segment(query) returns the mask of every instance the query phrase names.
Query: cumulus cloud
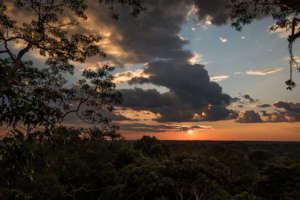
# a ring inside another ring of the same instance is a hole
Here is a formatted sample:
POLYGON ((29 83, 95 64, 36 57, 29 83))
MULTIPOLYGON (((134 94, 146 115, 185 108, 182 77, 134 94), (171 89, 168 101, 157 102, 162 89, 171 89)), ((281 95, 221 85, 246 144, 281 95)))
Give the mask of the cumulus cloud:
POLYGON ((262 122, 262 121, 259 114, 254 111, 250 110, 246 111, 244 111, 240 112, 236 120, 237 122, 242 123, 253 123, 262 122))
POLYGON ((200 21, 204 19, 206 24, 222 25, 225 21, 221 11, 225 1, 215 0, 211 2, 197 2, 193 9, 194 1, 158 0, 145 2, 145 7, 148 9, 135 19, 130 16, 119 7, 121 15, 119 22, 114 22, 104 14, 95 9, 91 13, 94 19, 98 19, 100 25, 106 25, 110 29, 107 34, 107 38, 108 44, 116 48, 117 52, 122 52, 124 53, 112 55, 115 63, 149 63, 142 70, 116 74, 116 81, 126 81, 130 84, 140 85, 145 84, 152 84, 168 88, 170 92, 160 93, 154 89, 149 90, 139 89, 125 89, 121 90, 124 98, 124 107, 133 109, 138 111, 143 110, 147 110, 160 115, 157 121, 195 121, 194 117, 195 113, 200 114, 205 111, 207 115, 207 120, 214 120, 225 119, 230 115, 231 111, 226 108, 232 100, 230 96, 222 92, 222 88, 216 82, 211 82, 207 72, 203 65, 198 63, 202 60, 201 54, 189 51, 182 48, 189 42, 179 36, 182 24, 185 24, 188 14, 194 9, 193 13, 197 16, 200 21), (219 8, 216 10, 211 8, 211 4, 219 8))
POLYGON ((270 112, 270 113, 265 111, 261 111, 262 115, 262 118, 264 122, 286 122, 288 121, 285 117, 284 113, 280 112, 276 111, 278 112, 270 112))
POLYGON ((271 67, 267 68, 261 69, 250 70, 246 72, 246 74, 251 75, 260 75, 262 76, 274 73, 281 71, 281 68, 279 67, 271 67))
POLYGON ((236 121, 241 122, 262 122, 260 121, 267 122, 295 122, 300 121, 300 103, 288 102, 278 101, 272 104, 273 105, 267 104, 257 105, 257 107, 262 108, 270 108, 271 106, 275 109, 274 110, 269 112, 265 111, 260 111, 261 115, 260 114, 253 111, 244 111, 240 112, 238 117, 236 121))
POLYGON ((288 102, 278 101, 273 104, 274 107, 280 109, 277 113, 277 115, 285 116, 283 117, 288 121, 300 121, 300 103, 288 102))
POLYGON ((155 113, 157 112, 161 114, 159 121, 194 121, 193 117, 195 113, 207 112, 208 120, 214 120, 225 119, 231 112, 225 108, 230 104, 232 100, 230 96, 222 93, 222 89, 216 82, 210 82, 208 73, 203 66, 198 64, 192 65, 185 59, 181 60, 174 59, 166 61, 160 61, 150 62, 147 68, 144 69, 146 74, 150 74, 150 78, 134 78, 128 83, 135 84, 151 83, 166 87, 171 91, 161 94, 154 90, 144 90, 140 89, 130 90, 123 90, 124 98, 124 106, 134 107, 136 109, 148 109, 155 113), (169 74, 171 70, 173 74, 169 74))

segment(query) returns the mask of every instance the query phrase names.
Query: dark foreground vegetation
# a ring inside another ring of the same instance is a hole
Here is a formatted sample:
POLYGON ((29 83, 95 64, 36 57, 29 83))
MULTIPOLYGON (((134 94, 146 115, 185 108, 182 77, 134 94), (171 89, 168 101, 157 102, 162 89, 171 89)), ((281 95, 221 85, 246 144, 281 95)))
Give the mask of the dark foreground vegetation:
POLYGON ((17 132, 13 135, 4 139, 1 145, 0 178, 0 200, 17 199, 31 199, 36 200, 45 199, 51 199, 55 200, 64 199, 102 200, 106 199, 151 200, 182 200, 212 200, 216 199, 223 200, 293 200, 300 199, 300 143, 219 142, 163 142, 153 138, 145 136, 136 142, 123 141, 117 134, 104 134, 98 129, 91 129, 82 131, 60 127, 50 133, 36 133, 26 137, 22 134, 17 132))

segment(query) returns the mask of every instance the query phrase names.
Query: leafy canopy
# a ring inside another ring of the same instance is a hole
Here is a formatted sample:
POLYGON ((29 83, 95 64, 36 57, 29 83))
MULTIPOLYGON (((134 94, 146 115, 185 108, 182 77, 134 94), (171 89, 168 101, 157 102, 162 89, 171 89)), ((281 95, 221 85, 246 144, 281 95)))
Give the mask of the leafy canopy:
MULTIPOLYGON (((84 64, 88 58, 95 56, 106 56, 97 44, 102 39, 99 35, 91 33, 84 33, 75 30, 81 21, 87 19, 86 11, 88 7, 85 0, 0 0, 0 116, 0 125, 7 125, 15 129, 20 125, 25 127, 27 133, 37 127, 52 127, 68 118, 77 118, 90 122, 104 124, 108 127, 109 121, 103 113, 113 111, 114 105, 120 103, 121 98, 120 93, 115 90, 115 85, 112 81, 111 71, 114 67, 104 66, 96 71, 86 70, 82 72, 81 78, 76 84, 70 81, 74 71, 74 65, 84 64), (31 62, 28 56, 36 56, 45 59, 44 64, 31 62)), ((115 3, 122 3, 131 6, 133 14, 137 14, 140 7, 136 1, 119 1, 115 3)), ((115 1, 105 1, 106 5, 115 1)))

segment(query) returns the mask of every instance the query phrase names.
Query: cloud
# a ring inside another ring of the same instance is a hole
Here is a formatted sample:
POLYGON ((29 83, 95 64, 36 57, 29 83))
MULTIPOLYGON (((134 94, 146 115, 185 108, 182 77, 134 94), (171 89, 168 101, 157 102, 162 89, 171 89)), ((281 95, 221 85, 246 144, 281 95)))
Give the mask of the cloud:
MULTIPOLYGON (((274 103, 271 105, 275 110, 271 112, 263 111, 259 112, 261 113, 261 120, 264 122, 296 122, 300 121, 300 103, 278 101, 274 103)), ((251 117, 244 117, 243 113, 238 116, 242 116, 237 119, 237 121, 241 122, 246 121, 250 121, 255 118, 258 119, 259 114, 257 113, 252 113, 255 111, 251 111, 253 112, 246 115, 251 115, 251 117)), ((261 104, 263 105, 259 105, 256 107, 263 108, 270 108, 271 106, 270 104, 261 104)))
POLYGON ((114 78, 113 82, 117 83, 121 83, 130 81, 131 79, 140 77, 144 78, 148 78, 149 76, 148 74, 144 73, 144 69, 138 69, 134 71, 130 71, 122 72, 114 74, 114 78))
POLYGON ((187 60, 189 61, 188 62, 191 64, 196 64, 198 63, 199 65, 200 61, 202 65, 205 65, 209 63, 204 61, 203 60, 204 55, 203 57, 203 55, 198 53, 195 51, 191 52, 193 53, 193 56, 187 60))
POLYGON ((129 84, 134 85, 153 84, 158 86, 162 86, 169 89, 169 91, 161 94, 155 89, 148 90, 142 89, 125 89, 121 90, 124 98, 124 102, 123 106, 127 109, 133 109, 137 111, 147 110, 160 116, 156 121, 196 121, 193 118, 196 113, 200 114, 204 111, 207 115, 206 120, 216 120, 227 119, 232 112, 226 108, 230 104, 231 100, 230 96, 222 92, 222 88, 216 82, 211 82, 207 72, 203 65, 198 63, 203 59, 201 54, 185 50, 184 46, 189 42, 179 36, 182 25, 186 22, 189 11, 195 9, 192 13, 196 14, 199 20, 205 20, 207 24, 211 24, 220 25, 224 22, 224 18, 220 11, 225 1, 214 0, 204 5, 200 4, 197 0, 197 5, 193 8, 193 1, 163 0, 146 1, 144 6, 148 9, 135 19, 120 8, 116 11, 120 11, 120 18, 118 22, 113 21, 102 12, 98 10, 94 9, 91 13, 95 22, 99 21, 99 25, 104 25, 108 27, 107 44, 111 45, 120 52, 124 53, 113 55, 116 63, 149 63, 140 71, 133 71, 124 73, 120 73, 116 75, 118 81, 128 81, 129 84), (212 10, 210 6, 217 2, 218 12, 212 10), (222 6, 218 3, 223 3, 222 6))
POLYGON ((278 101, 273 104, 273 107, 280 109, 282 111, 278 111, 279 114, 283 116, 288 121, 300 121, 300 103, 288 102, 278 101))
POLYGON ((222 43, 226 43, 228 40, 228 39, 223 37, 219 37, 219 39, 222 43))
POLYGON ((207 116, 206 120, 219 120, 227 118, 230 113, 231 112, 225 108, 231 103, 231 96, 222 93, 222 89, 216 82, 210 82, 208 73, 203 66, 198 64, 192 65, 187 61, 188 59, 174 59, 166 61, 160 61, 150 62, 147 68, 144 69, 145 73, 150 74, 150 78, 134 78, 128 83, 133 84, 139 84, 150 83, 168 88, 171 91, 161 94, 154 90, 147 90, 135 89, 135 91, 131 90, 123 90, 125 106, 133 107, 135 109, 148 109, 155 113, 160 113, 161 117, 158 121, 194 121, 193 117, 195 113, 207 112, 207 116))
POLYGON ((136 110, 129 108, 123 109, 125 108, 118 110, 118 113, 123 116, 127 118, 128 120, 141 121, 152 121, 157 119, 161 116, 160 115, 152 112, 148 110, 136 110))
POLYGON ((220 75, 216 76, 210 76, 210 81, 211 81, 219 82, 227 79, 230 77, 227 75, 220 75))
POLYGON ((254 103, 258 101, 257 99, 253 99, 249 94, 245 94, 244 96, 243 94, 243 98, 247 100, 251 103, 254 103))
MULTIPOLYGON (((277 27, 279 26, 275 24, 270 27, 269 28, 269 33, 272 34, 276 34, 279 38, 286 39, 290 36, 288 35, 291 35, 291 29, 289 28, 285 28, 277 27), (275 31, 271 29, 273 28, 271 27, 276 27, 277 29, 275 31)), ((300 26, 298 23, 295 28, 295 30, 299 30, 300 26)), ((291 17, 288 19, 290 23, 292 23, 292 19, 294 18, 291 17)))
POLYGON ((204 31, 206 31, 209 27, 210 26, 212 25, 212 20, 211 22, 212 18, 212 17, 208 15, 207 15, 204 20, 201 20, 204 22, 200 22, 196 24, 199 26, 201 26, 204 31))
POLYGON ((205 130, 213 128, 210 126, 200 125, 197 125, 193 126, 181 126, 180 129, 182 131, 187 131, 192 130, 194 131, 205 130))
POLYGON ((259 101, 260 100, 252 98, 249 94, 246 94, 242 95, 240 97, 236 97, 232 98, 232 103, 237 103, 244 104, 255 103, 259 101))
POLYGON ((163 125, 154 125, 138 123, 133 123, 129 124, 121 124, 119 125, 122 130, 125 131, 143 132, 164 132, 172 130, 176 130, 179 129, 175 126, 163 125))
POLYGON ((262 105, 258 105, 255 107, 262 108, 268 108, 272 106, 269 104, 260 104, 262 105))
POLYGON ((118 21, 111 18, 111 11, 108 7, 98 4, 98 1, 88 0, 88 20, 77 26, 75 32, 94 32, 102 35, 102 39, 99 43, 99 45, 107 55, 105 58, 94 57, 88 61, 92 63, 103 62, 110 62, 117 66, 122 67, 144 63, 149 64, 138 70, 131 70, 124 72, 115 74, 115 83, 126 82, 132 85, 141 84, 152 84, 165 87, 170 91, 161 94, 157 90, 153 89, 148 90, 142 89, 125 89, 121 90, 124 98, 124 108, 133 110, 137 112, 148 111, 154 114, 158 118, 153 118, 153 120, 162 121, 194 121, 195 114, 202 115, 203 111, 206 116, 203 120, 219 120, 226 119, 234 113, 226 108, 231 102, 231 97, 223 92, 221 86, 215 82, 211 82, 207 71, 204 67, 204 63, 200 64, 202 58, 201 54, 192 52, 183 48, 189 41, 181 37, 180 33, 182 26, 187 20, 188 15, 192 14, 196 15, 199 21, 204 21, 206 25, 221 25, 227 22, 229 14, 224 12, 226 8, 226 0, 197 1, 189 0, 184 1, 172 0, 163 0, 143 1, 144 5, 147 9, 136 18, 132 17, 128 11, 128 7, 119 6, 113 7, 120 16, 118 21))
POLYGON ((281 71, 281 68, 279 67, 271 67, 262 69, 251 70, 247 71, 246 74, 251 75, 260 75, 262 76, 274 73, 281 71))
MULTIPOLYGON (((298 56, 294 56, 294 60, 298 63, 300 63, 300 57, 298 56)), ((284 59, 284 60, 289 61, 290 60, 290 56, 286 56, 284 59)), ((293 65, 293 67, 298 68, 300 67, 300 64, 296 65, 297 64, 293 65)))
POLYGON ((230 5, 230 1, 226 0, 212 0, 208 1, 200 0, 196 0, 195 2, 195 6, 197 10, 196 14, 198 18, 200 21, 205 20, 205 22, 209 16, 209 22, 212 24, 217 25, 221 25, 226 24, 229 20, 231 10, 229 6, 230 5))
POLYGON ((213 127, 209 126, 201 125, 187 126, 169 125, 157 124, 131 123, 129 124, 119 124, 120 128, 125 131, 144 132, 142 133, 149 132, 166 132, 170 131, 177 132, 187 131, 189 130, 198 131, 210 129, 213 127))
POLYGON ((269 113, 265 111, 261 111, 262 115, 262 118, 264 122, 286 122, 288 121, 285 117, 284 113, 280 112, 273 112, 269 113))
POLYGON ((251 111, 244 111, 240 112, 236 120, 237 122, 242 123, 253 123, 262 122, 262 121, 259 114, 254 111, 250 110, 251 111))

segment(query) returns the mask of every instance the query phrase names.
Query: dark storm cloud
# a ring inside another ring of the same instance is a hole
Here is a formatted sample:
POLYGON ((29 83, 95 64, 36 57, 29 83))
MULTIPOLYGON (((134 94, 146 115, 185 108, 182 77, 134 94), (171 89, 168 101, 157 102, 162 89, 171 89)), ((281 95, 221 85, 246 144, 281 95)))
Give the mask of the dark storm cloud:
POLYGON ((262 122, 262 121, 259 114, 254 111, 250 110, 251 111, 246 111, 240 112, 236 120, 237 122, 244 123, 253 123, 262 122))
POLYGON ((166 59, 174 57, 188 57, 192 55, 189 51, 183 52, 181 48, 188 42, 179 38, 178 33, 180 32, 181 26, 186 20, 187 13, 192 7, 191 1, 165 0, 154 0, 152 1, 145 1, 143 4, 146 9, 139 16, 135 18, 131 16, 127 8, 121 7, 115 7, 115 12, 119 13, 120 18, 116 21, 110 17, 109 10, 104 7, 99 7, 95 1, 90 1, 89 5, 91 17, 96 19, 96 25, 107 27, 111 30, 109 37, 111 43, 124 51, 124 54, 119 57, 110 56, 108 53, 108 58, 113 59, 115 63, 121 64, 132 63, 143 63, 157 58, 162 59, 166 59))
MULTIPOLYGON (((119 13, 119 20, 115 20, 111 17, 110 10, 108 6, 99 5, 97 1, 89 0, 89 16, 95 21, 93 25, 101 32, 101 27, 110 29, 109 40, 113 45, 118 47, 123 50, 123 55, 118 57, 108 54, 108 59, 112 59, 116 63, 121 65, 127 63, 139 63, 148 62, 156 58, 161 59, 188 57, 192 56, 190 51, 182 51, 183 45, 187 44, 188 41, 180 39, 179 34, 182 25, 186 22, 187 18, 190 13, 194 13, 197 17, 198 21, 205 21, 209 15, 211 23, 215 25, 221 25, 228 22, 230 10, 228 6, 229 1, 225 0, 212 0, 208 1, 204 0, 161 0, 141 1, 146 10, 141 12, 135 19, 128 10, 128 7, 118 6, 114 6, 114 12, 119 13)), ((88 30, 92 27, 87 24, 81 27, 82 30, 88 30)))
MULTIPOLYGON (((124 50, 126 56, 116 57, 120 63, 149 63, 144 70, 145 74, 150 74, 150 78, 136 78, 130 81, 131 84, 139 84, 150 83, 168 88, 169 92, 161 94, 155 90, 150 90, 132 89, 122 90, 124 101, 123 106, 132 108, 136 110, 149 110, 162 116, 157 121, 179 121, 212 120, 219 120, 228 118, 231 112, 225 108, 233 101, 230 96, 222 93, 222 89, 216 82, 210 82, 208 74, 205 68, 200 64, 190 64, 188 60, 194 56, 191 52, 182 48, 189 42, 179 37, 181 27, 186 21, 189 12, 193 6, 193 1, 163 0, 145 1, 146 11, 136 18, 132 18, 129 13, 120 8, 116 8, 120 15, 120 19, 116 22, 106 15, 93 8, 91 12, 94 18, 98 19, 101 23, 110 25, 112 30, 110 37, 112 44, 124 50), (205 112, 205 116, 201 116, 202 112, 205 112), (122 39, 117 39, 120 35, 122 39)), ((221 8, 219 4, 223 2, 219 0, 208 3, 207 1, 197 1, 197 14, 200 20, 205 19, 206 16, 211 15, 213 23, 220 24, 224 22, 224 18, 221 22, 221 8), (218 7, 217 11, 210 8, 213 4, 218 7)))
POLYGON ((169 106, 175 104, 175 97, 168 93, 164 94, 160 94, 156 89, 145 90, 138 88, 134 88, 136 89, 125 89, 121 90, 123 97, 123 101, 122 106, 127 107, 134 108, 132 109, 139 110, 154 109, 159 108, 165 106, 169 106))
POLYGON ((230 10, 231 12, 230 5, 231 5, 229 0, 209 0, 211 1, 203 0, 195 0, 195 5, 197 9, 196 15, 197 14, 199 20, 202 20, 208 16, 212 17, 211 22, 215 25, 222 25, 228 23, 230 15, 230 10))
POLYGON ((255 107, 262 108, 268 108, 272 106, 269 104, 260 104, 262 105, 258 105, 255 107))
POLYGON ((174 94, 182 103, 187 102, 195 108, 201 108, 209 104, 217 105, 224 104, 229 104, 231 100, 231 97, 227 95, 222 93, 222 89, 217 83, 209 81, 208 73, 205 68, 201 65, 193 65, 189 64, 186 60, 181 60, 173 59, 175 60, 163 61, 152 62, 144 69, 145 73, 150 74, 150 78, 135 78, 130 81, 131 84, 151 83, 169 88, 170 92, 174 94))
POLYGON ((216 82, 210 82, 208 74, 202 65, 193 65, 188 63, 187 59, 182 60, 172 59, 174 60, 162 61, 156 61, 149 63, 147 67, 143 71, 151 76, 148 78, 134 78, 128 83, 133 84, 137 84, 150 83, 166 87, 171 91, 163 94, 158 93, 156 90, 144 90, 140 89, 130 90, 122 90, 124 97, 124 106, 133 107, 136 109, 147 109, 153 112, 162 114, 158 121, 194 121, 200 120, 195 113, 201 115, 204 111, 206 116, 202 116, 201 120, 208 120, 210 121, 226 119, 232 111, 227 110, 226 106, 230 104, 232 99, 230 96, 222 93, 222 89, 216 82))

